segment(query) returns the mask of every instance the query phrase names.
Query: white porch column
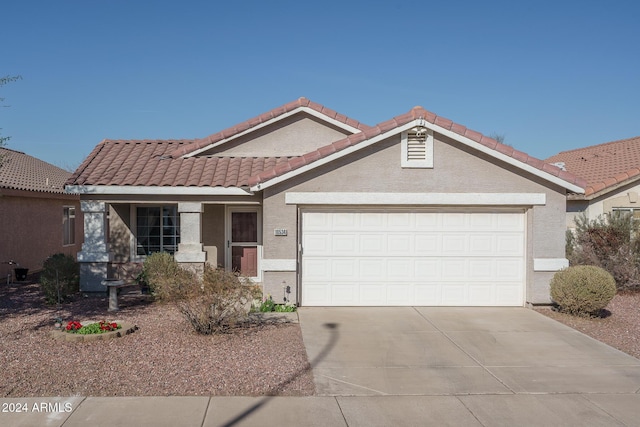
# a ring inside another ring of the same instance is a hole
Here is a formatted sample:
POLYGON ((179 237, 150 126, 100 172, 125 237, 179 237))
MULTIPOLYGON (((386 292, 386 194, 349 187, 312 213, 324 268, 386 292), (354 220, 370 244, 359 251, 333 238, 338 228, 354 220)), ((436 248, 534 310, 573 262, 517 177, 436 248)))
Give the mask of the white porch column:
POLYGON ((108 263, 113 260, 113 255, 110 251, 109 245, 106 233, 107 227, 107 213, 108 206, 105 202, 93 201, 81 201, 81 207, 84 217, 84 241, 81 252, 77 253, 77 259, 80 264, 80 290, 86 292, 103 292, 107 289, 100 283, 107 278, 108 263))
POLYGON ((174 254, 175 260, 180 263, 195 264, 203 266, 206 259, 206 253, 203 249, 202 238, 202 222, 203 204, 198 202, 186 202, 184 203, 178 203, 178 211, 180 215, 180 242, 178 246, 178 251, 174 254))

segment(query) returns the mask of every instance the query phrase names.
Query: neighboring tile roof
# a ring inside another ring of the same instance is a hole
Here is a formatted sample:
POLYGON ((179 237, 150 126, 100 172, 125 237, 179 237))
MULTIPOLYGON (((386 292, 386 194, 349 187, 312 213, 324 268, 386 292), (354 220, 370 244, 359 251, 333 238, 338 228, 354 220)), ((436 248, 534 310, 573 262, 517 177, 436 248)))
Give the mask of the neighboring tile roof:
POLYGON ((248 186, 249 177, 288 161, 287 157, 252 158, 207 156, 186 158, 172 158, 169 154, 184 145, 189 144, 191 140, 141 140, 137 141, 103 140, 93 151, 68 181, 68 185, 106 185, 129 186, 178 186, 201 187, 239 187, 248 186))
POLYGON ((368 126, 314 102, 304 97, 301 97, 296 100, 262 114, 207 137, 195 140, 178 148, 170 154, 173 158, 187 155, 210 145, 246 131, 261 124, 269 121, 298 108, 306 107, 316 111, 332 119, 358 129, 361 131, 368 129, 368 126))
POLYGON ((547 163, 563 163, 567 171, 586 180, 585 193, 586 197, 623 183, 635 178, 640 178, 640 136, 632 138, 610 142, 573 150, 561 152, 547 159, 547 163))
POLYGON ((0 148, 0 188, 51 193, 64 193, 64 183, 72 175, 65 170, 21 152, 5 148, 0 148))
POLYGON ((494 139, 490 138, 428 111, 417 105, 407 113, 391 119, 323 147, 299 157, 294 158, 283 164, 252 177, 249 182, 251 186, 254 186, 314 162, 334 153, 355 145, 418 119, 423 119, 428 122, 470 139, 491 149, 578 186, 583 188, 586 181, 557 167, 530 156, 525 153, 515 150, 510 146, 502 144, 494 139))

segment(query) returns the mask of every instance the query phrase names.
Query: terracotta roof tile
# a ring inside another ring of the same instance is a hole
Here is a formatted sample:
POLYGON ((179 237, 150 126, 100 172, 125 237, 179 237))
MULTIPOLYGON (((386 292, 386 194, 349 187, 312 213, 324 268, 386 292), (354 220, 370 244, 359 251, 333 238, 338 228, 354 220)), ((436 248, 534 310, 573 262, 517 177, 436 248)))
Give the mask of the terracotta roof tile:
POLYGON ((298 99, 264 113, 221 131, 203 138, 192 141, 190 144, 181 146, 169 155, 176 157, 187 155, 215 143, 231 137, 301 107, 308 107, 330 118, 349 125, 360 130, 366 130, 368 126, 338 113, 320 104, 311 101, 306 98, 302 97, 298 99))
POLYGON ((353 120, 301 97, 295 101, 200 140, 135 141, 105 140, 97 146, 68 181, 69 184, 82 185, 188 186, 231 187, 253 186, 309 164, 335 153, 405 125, 417 119, 422 119, 470 139, 531 166, 545 171, 581 187, 587 183, 570 173, 564 173, 558 168, 507 146, 445 118, 440 117, 418 106, 403 114, 381 123, 374 127, 369 127, 354 121, 352 125, 361 131, 301 156, 295 157, 268 157, 264 158, 200 156, 185 158, 181 156, 246 129, 301 106, 306 106, 348 124, 353 120))
POLYGON ((587 183, 585 190, 585 196, 590 196, 596 193, 618 185, 635 178, 640 174, 640 136, 605 143, 573 150, 561 152, 547 159, 547 163, 563 163, 567 171, 584 179, 587 183))
POLYGON ((104 140, 66 183, 72 185, 107 185, 158 186, 225 187, 238 187, 247 186, 250 177, 263 171, 281 165, 286 169, 290 157, 266 158, 220 157, 210 156, 174 159, 166 154, 191 141, 140 141, 104 140))
POLYGON ((6 148, 0 148, 0 188, 29 191, 51 193, 63 193, 65 183, 73 174, 53 165, 21 152, 6 148))

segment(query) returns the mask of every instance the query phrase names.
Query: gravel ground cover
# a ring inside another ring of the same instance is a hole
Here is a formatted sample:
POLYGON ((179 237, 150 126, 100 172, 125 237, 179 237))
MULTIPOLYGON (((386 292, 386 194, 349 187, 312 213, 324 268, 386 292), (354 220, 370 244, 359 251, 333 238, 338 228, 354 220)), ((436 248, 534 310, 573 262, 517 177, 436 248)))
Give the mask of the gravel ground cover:
POLYGON ((79 298, 71 303, 62 304, 59 312, 55 306, 47 306, 37 284, 2 284, 0 290, 0 397, 74 396, 256 395, 314 395, 313 378, 298 324, 263 324, 221 335, 211 336, 197 335, 173 306, 153 303, 148 296, 132 292, 119 296, 120 311, 112 313, 107 312, 108 302, 106 297, 79 298), (69 320, 96 322, 101 320, 126 322, 140 327, 135 333, 104 341, 80 342, 55 341, 50 335, 56 316, 69 320))
POLYGON ((577 317, 555 311, 549 308, 539 308, 537 311, 566 325, 637 358, 640 358, 640 292, 619 294, 615 296, 605 309, 602 317, 592 318, 585 318, 577 317))
MULTIPOLYGON (((146 296, 131 292, 120 296, 120 312, 107 313, 108 302, 106 297, 80 298, 71 303, 62 304, 59 310, 54 306, 46 306, 37 283, 0 284, 0 397, 74 396, 252 395, 314 395, 313 378, 298 324, 264 324, 222 335, 202 336, 192 332, 191 327, 172 306, 154 303, 146 296), (57 315, 66 320, 95 321, 121 321, 137 325, 140 329, 132 334, 106 341, 76 342, 56 341, 49 335, 57 315)), ((617 295, 608 306, 604 318, 578 318, 545 308, 536 309, 541 313, 640 359, 640 293, 617 295)))

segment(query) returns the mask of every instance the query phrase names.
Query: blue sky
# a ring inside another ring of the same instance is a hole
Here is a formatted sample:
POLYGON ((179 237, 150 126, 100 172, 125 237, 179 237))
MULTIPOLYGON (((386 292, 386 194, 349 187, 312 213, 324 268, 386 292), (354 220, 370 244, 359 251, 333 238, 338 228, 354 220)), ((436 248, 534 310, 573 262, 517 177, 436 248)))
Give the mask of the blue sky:
POLYGON ((75 169, 102 139, 159 139, 203 137, 303 96, 371 126, 419 106, 487 135, 502 134, 513 147, 542 159, 564 150, 640 135, 640 3, 634 0, 446 1, 250 1, 236 2, 140 0, 20 0, 2 5, 0 19, 0 76, 21 74, 22 80, 1 87, 0 127, 3 136, 12 136, 7 146, 68 169, 75 169))

